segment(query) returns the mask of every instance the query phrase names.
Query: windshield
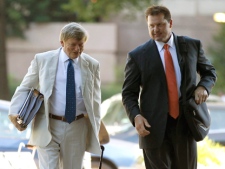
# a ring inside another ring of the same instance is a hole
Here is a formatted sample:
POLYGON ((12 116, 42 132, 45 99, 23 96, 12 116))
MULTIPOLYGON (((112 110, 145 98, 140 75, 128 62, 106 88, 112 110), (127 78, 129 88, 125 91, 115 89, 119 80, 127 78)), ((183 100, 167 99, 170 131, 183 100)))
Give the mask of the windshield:
POLYGON ((214 107, 209 107, 209 109, 211 116, 211 124, 210 129, 213 130, 221 129, 225 129, 225 121, 224 123, 225 115, 225 109, 222 107, 216 107, 212 106, 214 107))

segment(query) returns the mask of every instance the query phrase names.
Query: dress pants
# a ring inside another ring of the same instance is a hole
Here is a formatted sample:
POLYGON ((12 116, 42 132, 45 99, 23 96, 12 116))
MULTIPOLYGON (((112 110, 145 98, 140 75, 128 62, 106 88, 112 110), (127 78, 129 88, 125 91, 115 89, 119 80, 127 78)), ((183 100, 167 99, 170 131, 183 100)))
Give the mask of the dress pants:
POLYGON ((145 162, 146 169, 197 169, 197 148, 196 143, 192 136, 191 136, 189 131, 187 128, 186 122, 183 117, 180 117, 178 122, 178 119, 174 119, 170 116, 168 114, 168 117, 166 129, 164 139, 162 144, 161 147, 152 149, 143 149, 143 153, 145 162))
POLYGON ((83 159, 86 147, 86 141, 88 130, 88 123, 86 118, 83 118, 76 121, 73 121, 70 125, 69 123, 58 120, 52 119, 50 117, 50 126, 51 130, 52 138, 51 142, 45 147, 37 147, 38 156, 39 158, 39 168, 42 169, 81 169, 82 167, 83 159))

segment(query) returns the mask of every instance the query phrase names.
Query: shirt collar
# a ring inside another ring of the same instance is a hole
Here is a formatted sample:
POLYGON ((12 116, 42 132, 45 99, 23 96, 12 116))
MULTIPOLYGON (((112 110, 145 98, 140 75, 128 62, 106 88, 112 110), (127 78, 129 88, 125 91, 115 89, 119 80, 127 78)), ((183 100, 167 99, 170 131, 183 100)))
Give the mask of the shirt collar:
MULTIPOLYGON (((172 33, 171 36, 167 43, 165 44, 168 44, 170 47, 175 49, 174 37, 172 33)), ((159 53, 162 49, 163 51, 163 48, 165 43, 164 42, 156 41, 155 40, 159 53)))
MULTIPOLYGON (((61 49, 60 56, 61 60, 63 63, 68 61, 69 57, 67 55, 64 51, 62 47, 61 49)), ((79 57, 78 57, 74 59, 72 59, 76 65, 77 63, 78 65, 79 59, 79 57)))

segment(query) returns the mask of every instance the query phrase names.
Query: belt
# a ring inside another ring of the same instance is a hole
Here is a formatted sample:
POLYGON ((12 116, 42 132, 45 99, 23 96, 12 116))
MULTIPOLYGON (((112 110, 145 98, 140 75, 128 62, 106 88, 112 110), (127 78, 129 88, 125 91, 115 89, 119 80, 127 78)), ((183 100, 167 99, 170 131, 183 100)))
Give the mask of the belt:
MULTIPOLYGON (((66 122, 67 122, 66 118, 63 116, 59 116, 49 113, 49 117, 53 119, 60 120, 66 122)), ((78 120, 84 117, 84 114, 81 114, 77 116, 76 117, 74 121, 77 120, 78 120)))

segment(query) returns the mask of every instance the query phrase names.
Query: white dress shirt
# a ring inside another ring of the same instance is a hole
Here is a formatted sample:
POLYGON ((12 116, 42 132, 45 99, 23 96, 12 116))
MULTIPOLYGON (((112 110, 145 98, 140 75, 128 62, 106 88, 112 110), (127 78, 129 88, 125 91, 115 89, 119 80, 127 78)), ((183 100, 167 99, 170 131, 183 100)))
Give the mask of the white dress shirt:
MULTIPOLYGON (((66 99, 66 91, 67 71, 67 67, 69 62, 68 60, 69 58, 63 50, 61 48, 60 53, 57 67, 55 81, 52 94, 50 98, 50 113, 55 114, 53 115, 63 116, 65 115, 66 99)), ((75 62, 73 63, 74 69, 76 93, 76 116, 87 113, 86 110, 83 99, 82 92, 82 87, 81 89, 82 82, 80 64, 79 56, 78 58, 72 60, 75 62)))
MULTIPOLYGON (((176 46, 175 46, 173 34, 172 34, 168 42, 167 43, 169 46, 169 50, 172 56, 172 58, 175 70, 176 76, 177 85, 178 89, 179 96, 181 96, 180 88, 181 82, 181 74, 180 67, 178 61, 176 49, 176 46)), ((161 58, 162 64, 163 62, 164 69, 165 71, 165 65, 164 52, 164 48, 163 48, 165 43, 157 41, 155 41, 161 58)))

